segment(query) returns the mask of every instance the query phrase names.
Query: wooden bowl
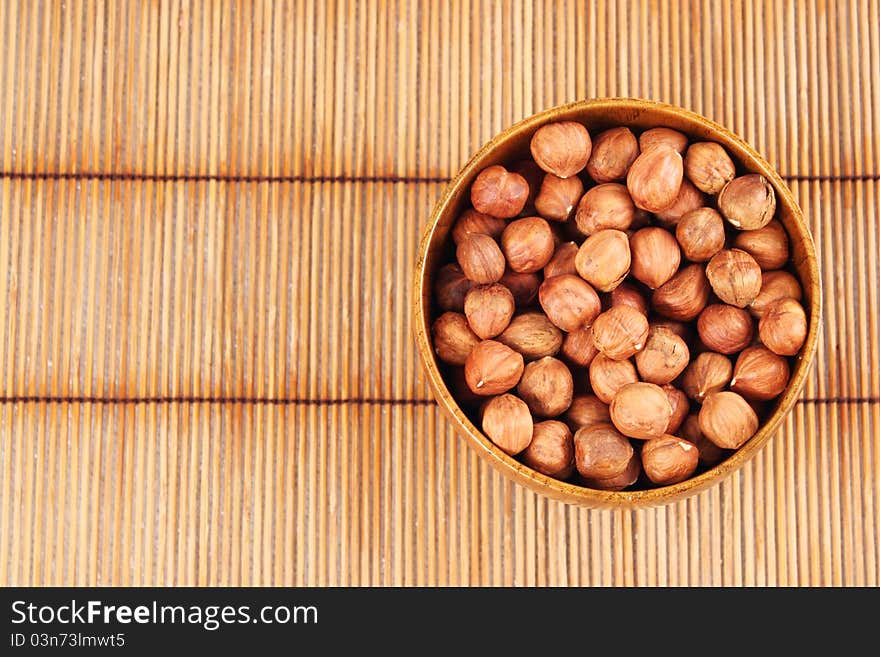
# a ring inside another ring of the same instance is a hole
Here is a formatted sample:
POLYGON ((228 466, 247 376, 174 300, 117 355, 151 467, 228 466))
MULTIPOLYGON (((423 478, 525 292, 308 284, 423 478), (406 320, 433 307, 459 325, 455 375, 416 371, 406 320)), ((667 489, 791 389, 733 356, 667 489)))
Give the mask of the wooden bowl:
POLYGON ((688 110, 666 104, 630 98, 607 98, 573 103, 550 109, 523 120, 499 134, 478 151, 451 182, 436 205, 421 244, 416 268, 414 312, 416 338, 423 367, 438 402, 457 429, 485 460, 504 475, 533 490, 554 499, 580 506, 630 508, 657 506, 679 500, 717 484, 754 457, 772 436, 799 396, 816 351, 821 321, 822 292, 814 244, 803 215, 792 194, 776 171, 747 143, 724 127, 688 110), (476 175, 485 167, 495 164, 510 164, 529 155, 529 142, 534 131, 544 124, 562 120, 574 120, 585 124, 593 136, 602 129, 622 125, 639 130, 663 125, 684 132, 693 140, 715 141, 723 145, 736 162, 739 175, 746 172, 760 173, 773 185, 777 196, 777 217, 787 230, 791 244, 791 265, 799 276, 805 295, 803 302, 809 321, 807 337, 793 368, 788 386, 754 436, 721 463, 681 483, 648 489, 616 492, 597 490, 543 476, 500 450, 471 421, 450 392, 432 348, 430 326, 437 313, 432 301, 434 274, 440 265, 451 260, 454 252, 450 231, 456 218, 469 204, 469 188, 476 175))

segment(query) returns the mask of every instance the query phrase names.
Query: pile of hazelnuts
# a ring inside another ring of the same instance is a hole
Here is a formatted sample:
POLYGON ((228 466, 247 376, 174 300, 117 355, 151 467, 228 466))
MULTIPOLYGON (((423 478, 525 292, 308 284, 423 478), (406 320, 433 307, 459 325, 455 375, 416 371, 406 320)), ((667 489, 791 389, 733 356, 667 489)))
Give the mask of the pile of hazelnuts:
POLYGON ((469 208, 462 212, 453 225, 454 258, 435 271, 433 345, 452 396, 497 447, 543 475, 601 490, 643 489, 679 483, 722 461, 749 440, 789 381, 793 359, 805 343, 807 328, 800 281, 791 268, 789 235, 776 217, 775 190, 762 175, 740 171, 722 144, 692 140, 677 130, 660 127, 639 131, 617 126, 592 135, 579 121, 557 121, 537 128, 530 141, 530 159, 485 167, 471 183, 469 208))

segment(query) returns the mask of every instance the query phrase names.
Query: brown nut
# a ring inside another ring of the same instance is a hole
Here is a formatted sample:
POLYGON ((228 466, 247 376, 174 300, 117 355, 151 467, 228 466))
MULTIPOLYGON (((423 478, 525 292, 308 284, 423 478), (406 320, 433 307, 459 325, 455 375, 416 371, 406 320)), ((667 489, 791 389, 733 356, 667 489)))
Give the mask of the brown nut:
POLYGON ((754 230, 765 227, 774 217, 776 206, 775 191, 768 181, 759 174, 749 174, 732 179, 724 186, 717 197, 717 206, 722 215, 731 225, 740 230, 754 230))
POLYGON ((561 243, 557 246, 553 256, 544 268, 544 278, 547 279, 557 275, 566 274, 576 275, 577 271, 575 265, 575 260, 579 247, 575 242, 571 241, 561 243))
POLYGON ((635 361, 638 372, 642 381, 662 385, 670 383, 682 373, 690 361, 690 352, 687 345, 683 339, 674 333, 664 328, 656 328, 652 326, 649 332, 644 348, 635 355, 635 361))
POLYGON ((473 348, 480 342, 479 338, 471 329, 465 316, 459 313, 450 311, 442 314, 432 323, 432 336, 435 353, 442 361, 454 365, 462 366, 473 348))
POLYGON ((529 311, 514 316, 506 329, 497 337, 497 341, 502 343, 520 353, 527 361, 557 354, 563 343, 563 332, 551 322, 543 312, 537 311, 529 311))
POLYGON ((508 268, 498 283, 508 288, 513 296, 515 305, 518 309, 532 304, 536 299, 541 280, 540 276, 536 273, 516 272, 508 268))
POLYGON ((647 298, 636 284, 628 281, 624 281, 613 289, 610 294, 610 307, 621 305, 629 306, 639 311, 647 316, 650 308, 647 298))
POLYGON ((763 315, 759 321, 758 333, 760 341, 769 349, 776 354, 784 356, 794 356, 799 352, 805 341, 807 332, 807 321, 804 309, 800 302, 789 297, 776 300, 768 305, 763 315))
POLYGON ((733 367, 729 359, 722 354, 708 351, 697 355, 686 368, 681 379, 682 388, 687 396, 698 403, 702 403, 707 395, 722 390, 727 386, 731 379, 733 367))
POLYGON ((754 301, 760 291, 762 283, 762 273, 760 267, 751 255, 739 249, 724 249, 711 258, 706 267, 706 275, 714 292, 723 302, 740 308, 744 308, 754 301))
POLYGON ((524 464, 544 475, 561 480, 567 479, 574 473, 574 444, 572 434, 568 427, 563 423, 554 419, 535 423, 531 441, 527 448, 522 452, 522 460, 524 464))
POLYGON ((588 367, 597 354, 599 353, 594 344, 592 336, 592 328, 588 327, 581 329, 566 333, 562 343, 561 353, 564 358, 573 365, 579 367, 588 367))
POLYGON ((601 303, 597 293, 588 283, 578 276, 570 275, 558 275, 544 281, 540 286, 538 295, 540 304, 550 321, 564 331, 573 331, 591 325, 601 310, 601 303))
POLYGON ((567 220, 572 214, 584 192, 584 187, 581 180, 577 175, 566 178, 561 178, 549 173, 544 176, 538 195, 535 199, 535 206, 537 213, 548 220, 561 221, 567 220))
POLYGON ((468 324, 476 335, 483 340, 496 337, 507 328, 514 313, 515 303, 512 293, 505 287, 497 282, 493 284, 476 286, 469 291, 465 298, 464 311, 468 324))
POLYGON ((681 269, 668 281, 654 291, 652 298, 652 306, 656 312, 666 318, 681 322, 690 322, 698 316, 706 306, 711 295, 711 289, 702 264, 692 264, 681 269))
POLYGON ((640 455, 634 453, 625 470, 622 474, 617 476, 603 479, 591 478, 583 478, 584 485, 590 488, 609 491, 622 491, 636 483, 642 472, 640 455))
POLYGON ((696 334, 691 324, 679 321, 655 318, 650 321, 652 327, 665 329, 674 333, 683 339, 686 343, 690 344, 694 341, 696 334))
POLYGON ((621 305, 612 307, 598 316, 595 320, 592 327, 594 344, 599 351, 610 358, 617 360, 627 359, 643 349, 649 333, 649 324, 646 316, 633 308, 621 305))
POLYGON ((576 431, 580 428, 597 424, 611 424, 609 406, 596 396, 591 394, 580 394, 574 396, 571 404, 565 413, 564 419, 572 431, 576 431))
POLYGON ((625 472, 634 453, 633 447, 630 441, 610 424, 596 424, 578 429, 574 434, 575 464, 578 473, 584 478, 606 479, 618 476, 625 472))
POLYGON ((689 146, 684 158, 684 169, 685 175, 697 188, 706 193, 714 195, 721 191, 725 184, 734 178, 736 172, 735 165, 723 146, 714 142, 696 142, 689 146))
POLYGON ((637 231, 630 236, 631 263, 630 274, 639 281, 651 289, 656 289, 671 279, 677 271, 680 263, 680 249, 674 236, 667 230, 657 226, 643 228, 637 231))
POLYGON ((487 401, 482 410, 481 426, 483 431, 492 442, 509 455, 516 455, 527 448, 533 437, 533 419, 526 404, 514 394, 502 394, 487 401))
POLYGON ((683 178, 677 197, 671 206, 655 214, 659 222, 668 227, 674 228, 685 214, 704 206, 705 199, 702 193, 689 181, 683 178))
POLYGON ((642 151, 657 145, 664 145, 670 147, 680 154, 684 154, 687 148, 688 140, 687 136, 680 132, 666 127, 659 127, 646 130, 639 135, 639 146, 642 151))
POLYGON ((497 282, 503 276, 506 266, 505 258, 497 242, 488 235, 475 233, 470 235, 457 245, 456 258, 463 272, 467 278, 476 283, 485 284, 497 282))
POLYGON ((575 215, 575 223, 579 231, 587 236, 604 229, 627 230, 632 225, 636 209, 628 190, 624 185, 617 183, 603 183, 586 191, 579 201, 575 215))
POLYGON ((539 216, 522 218, 510 222, 504 230, 501 237, 501 247, 509 267, 514 271, 522 273, 534 273, 543 268, 549 261, 555 250, 555 243, 553 233, 547 221, 539 216))
POLYGON ((736 248, 743 250, 751 255, 763 271, 776 270, 782 268, 788 262, 790 255, 789 238, 784 228, 778 220, 774 219, 761 229, 741 231, 736 234, 733 244, 736 248))
POLYGON ((638 382, 623 385, 610 403, 610 415, 615 428, 626 436, 638 439, 649 439, 663 435, 671 419, 673 410, 666 393, 661 387, 651 383, 638 382))
POLYGON ((520 175, 528 182, 529 194, 524 207, 519 214, 526 215, 532 215, 536 213, 534 202, 540 189, 545 173, 530 157, 517 161, 509 170, 520 175))
POLYGON ((710 467, 715 465, 723 460, 726 456, 728 452, 722 448, 717 446, 704 435, 699 427, 699 413, 691 413, 685 419, 680 429, 681 436, 696 446, 699 453, 699 464, 710 467))
POLYGON ((670 384, 666 384, 661 387, 666 394, 672 408, 672 414, 666 428, 665 433, 670 434, 676 434, 690 411, 690 404, 687 395, 681 390, 670 384))
POLYGON ((670 485, 686 480, 695 472, 699 463, 699 453, 697 447, 690 442, 681 438, 668 434, 647 441, 643 446, 641 452, 642 467, 648 479, 656 485, 670 485))
POLYGON ((703 434, 716 445, 725 449, 737 449, 750 439, 758 429, 759 421, 755 412, 746 400, 737 393, 730 391, 722 391, 709 394, 705 399, 699 413, 699 427, 703 434))
POLYGON ((452 229, 452 236, 455 243, 458 244, 471 234, 476 233, 488 235, 494 239, 498 239, 506 226, 506 221, 500 218, 478 212, 472 209, 467 209, 460 215, 452 229))
POLYGON ((570 370, 563 362, 553 357, 548 356, 526 364, 517 388, 517 395, 524 400, 534 415, 544 417, 555 417, 565 412, 571 403, 573 395, 573 380, 570 370))
POLYGON ((708 207, 702 207, 682 215, 675 231, 676 238, 686 259, 693 262, 706 262, 724 248, 725 242, 725 231, 722 216, 715 210, 708 207))
POLYGON ((492 165, 481 171, 473 181, 470 191, 470 197, 473 208, 479 212, 500 218, 511 218, 517 216, 523 209, 529 196, 529 185, 524 177, 516 173, 509 171, 501 165, 492 165))
POLYGON ((676 150, 664 145, 658 145, 643 150, 631 166, 627 174, 626 185, 635 206, 646 211, 656 213, 669 208, 677 199, 683 179, 683 170, 682 157, 676 150))
POLYGON ((572 121, 559 121, 546 124, 535 131, 530 142, 530 151, 535 162, 545 171, 561 178, 567 178, 573 176, 585 168, 591 154, 592 144, 589 132, 582 124, 572 121))
POLYGON ((575 259, 575 266, 578 274, 599 291, 606 292, 612 290, 620 284, 629 272, 630 264, 630 252, 629 239, 624 232, 613 229, 604 229, 593 234, 581 244, 575 259))
POLYGON ((771 303, 779 299, 787 297, 800 301, 802 297, 802 289, 796 277, 787 271, 782 270, 763 272, 761 289, 758 295, 749 306, 751 314, 760 319, 764 314, 771 303))
POLYGON ((710 304, 700 314, 697 320, 697 329, 700 339, 709 350, 728 355, 736 353, 750 345, 754 336, 754 323, 749 313, 740 308, 726 304, 710 304))
POLYGON ((592 361, 588 370, 590 385, 593 392, 603 403, 610 404, 623 386, 628 384, 638 382, 638 376, 634 364, 629 360, 613 360, 600 353, 592 361))
POLYGON ((615 181, 624 179, 629 168, 639 153, 638 141, 634 134, 629 128, 621 126, 606 130, 597 135, 593 141, 592 150, 587 166, 587 171, 591 178, 599 183, 615 181))
POLYGON ((782 393, 787 385, 790 377, 790 369, 787 359, 774 353, 765 347, 761 346, 748 347, 740 353, 735 364, 730 385, 731 390, 738 393, 747 399, 761 401, 774 399, 782 393))
POLYGON ((467 293, 476 283, 466 277, 459 263, 447 263, 438 269, 435 279, 434 288, 434 297, 441 310, 463 312, 464 306, 464 299, 467 293))
POLYGON ((477 344, 468 356, 464 365, 465 379, 471 391, 478 395, 487 396, 497 395, 505 392, 516 386, 520 379, 524 369, 524 363, 522 355, 503 344, 493 340, 486 340, 477 344))

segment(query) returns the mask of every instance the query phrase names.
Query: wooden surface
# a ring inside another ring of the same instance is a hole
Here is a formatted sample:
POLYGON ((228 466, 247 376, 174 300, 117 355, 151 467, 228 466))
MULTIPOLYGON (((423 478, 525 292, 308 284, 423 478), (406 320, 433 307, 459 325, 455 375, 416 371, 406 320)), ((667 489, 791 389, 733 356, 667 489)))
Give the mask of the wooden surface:
POLYGON ((878 233, 880 219, 880 0, 844 2, 128 2, 0 2, 0 304, 0 585, 396 585, 877 586, 880 555, 880 369, 878 233), (680 503, 638 512, 580 509, 549 501, 510 483, 481 462, 443 418, 419 369, 411 327, 412 272, 419 238, 444 184, 483 142, 524 115, 568 101, 603 96, 638 96, 683 105, 735 130, 779 169, 810 220, 823 274, 826 319, 815 366, 792 414, 757 458, 725 483, 680 503))

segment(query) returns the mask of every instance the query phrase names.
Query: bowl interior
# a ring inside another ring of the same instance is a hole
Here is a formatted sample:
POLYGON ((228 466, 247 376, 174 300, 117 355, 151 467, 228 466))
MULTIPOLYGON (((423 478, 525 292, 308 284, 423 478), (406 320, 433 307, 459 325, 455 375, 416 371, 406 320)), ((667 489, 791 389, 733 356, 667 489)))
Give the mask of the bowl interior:
POLYGON ((578 505, 606 507, 637 507, 664 504, 683 498, 715 484, 752 458, 770 438, 799 395, 815 353, 821 316, 821 287, 813 241, 801 211, 784 181, 756 151, 732 132, 698 114, 673 106, 650 101, 612 98, 578 102, 551 109, 521 121, 498 135, 477 152, 449 185, 435 207, 420 248, 415 285, 415 331, 423 366, 438 402, 472 446, 498 470, 522 484, 549 497, 578 505), (804 304, 809 323, 807 338, 793 368, 790 382, 755 435, 744 445, 719 464, 679 484, 649 489, 617 492, 596 490, 544 476, 501 451, 476 427, 458 404, 447 387, 431 345, 430 327, 435 315, 431 299, 434 275, 439 266, 451 260, 454 252, 450 231, 458 215, 469 206, 469 188, 476 175, 485 167, 495 164, 510 164, 529 155, 529 143, 534 130, 547 123, 562 120, 580 121, 594 134, 606 128, 625 125, 637 131, 662 126, 679 130, 694 140, 716 141, 726 148, 737 165, 737 176, 748 172, 759 173, 769 180, 777 194, 777 217, 787 230, 791 244, 791 264, 804 288, 804 304))

